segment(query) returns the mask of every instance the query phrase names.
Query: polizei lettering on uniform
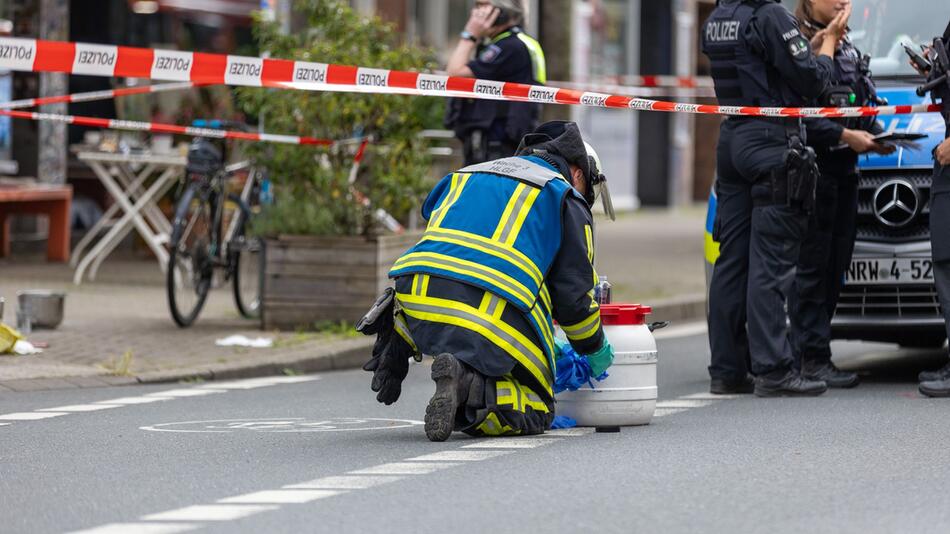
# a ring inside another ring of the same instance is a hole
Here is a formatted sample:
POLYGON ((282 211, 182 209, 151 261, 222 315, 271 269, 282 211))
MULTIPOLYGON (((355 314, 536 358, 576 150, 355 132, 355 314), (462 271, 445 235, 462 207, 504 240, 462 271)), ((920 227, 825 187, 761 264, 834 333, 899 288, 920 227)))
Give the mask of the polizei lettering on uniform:
POLYGON ((706 26, 706 40, 712 42, 716 42, 737 41, 740 24, 740 22, 735 20, 729 21, 717 21, 709 22, 706 26))
POLYGON ((33 58, 33 53, 34 49, 32 47, 13 45, 0 45, 0 60, 8 60, 31 61, 33 58))
POLYGON ((95 51, 87 51, 79 51, 77 59, 78 64, 87 65, 113 66, 117 55, 115 52, 110 53, 95 51))
POLYGON ((156 56, 154 67, 157 70, 185 72, 189 71, 191 67, 191 60, 188 59, 164 56, 156 56))
POLYGON ((262 71, 262 67, 260 64, 252 63, 247 63, 235 62, 230 65, 228 72, 230 75, 241 76, 260 77, 262 71))

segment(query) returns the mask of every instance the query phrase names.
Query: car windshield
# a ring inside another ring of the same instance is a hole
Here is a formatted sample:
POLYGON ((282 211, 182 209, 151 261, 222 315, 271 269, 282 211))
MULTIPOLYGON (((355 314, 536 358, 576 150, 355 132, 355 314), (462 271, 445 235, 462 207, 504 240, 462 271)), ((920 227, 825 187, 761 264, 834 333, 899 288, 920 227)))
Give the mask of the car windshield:
MULTIPOLYGON (((901 44, 929 44, 935 36, 942 35, 950 19, 950 2, 943 0, 853 0, 854 7, 850 23, 850 36, 856 47, 863 53, 871 56, 871 70, 875 76, 915 75, 915 71, 909 64, 901 44)), ((783 4, 791 10, 795 9, 798 0, 783 0, 783 4)))

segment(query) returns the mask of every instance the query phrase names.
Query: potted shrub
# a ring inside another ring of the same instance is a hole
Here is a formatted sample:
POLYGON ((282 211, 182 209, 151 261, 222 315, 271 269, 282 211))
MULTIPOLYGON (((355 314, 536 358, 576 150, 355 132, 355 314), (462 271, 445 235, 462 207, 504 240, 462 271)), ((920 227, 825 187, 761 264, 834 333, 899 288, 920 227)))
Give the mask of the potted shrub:
MULTIPOLYGON (((276 200, 252 221, 252 231, 266 238, 262 318, 263 328, 301 328, 327 321, 356 321, 388 283, 386 275, 393 261, 418 239, 418 235, 394 235, 386 233, 375 221, 374 211, 380 208, 404 222, 428 189, 429 158, 421 130, 439 122, 443 104, 439 99, 407 96, 246 88, 238 89, 238 101, 245 111, 260 118, 269 131, 334 139, 372 136, 355 187, 369 199, 371 208, 353 199, 348 181, 356 145, 348 144, 330 149, 288 145, 254 146, 256 159, 269 169, 276 200)), ((261 50, 267 50, 274 57, 306 61, 407 70, 434 69, 429 51, 399 43, 393 28, 379 19, 363 17, 341 0, 298 0, 294 2, 295 24, 304 28, 284 35, 276 23, 258 19, 254 26, 261 50)))

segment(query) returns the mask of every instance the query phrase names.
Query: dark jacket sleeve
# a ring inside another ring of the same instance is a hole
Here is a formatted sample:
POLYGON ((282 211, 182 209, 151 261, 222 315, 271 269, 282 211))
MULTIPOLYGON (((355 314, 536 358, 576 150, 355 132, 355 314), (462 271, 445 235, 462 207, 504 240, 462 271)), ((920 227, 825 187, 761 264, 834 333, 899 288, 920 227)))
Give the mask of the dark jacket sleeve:
POLYGON ((778 70, 784 81, 797 93, 806 99, 815 99, 826 90, 834 68, 832 58, 825 56, 815 56, 808 40, 801 34, 794 16, 779 4, 769 4, 759 9, 745 36, 750 45, 771 65, 778 70))
POLYGON ((593 265, 593 221, 589 208, 579 199, 569 195, 563 210, 561 247, 546 280, 551 295, 553 317, 565 332, 573 348, 580 354, 590 354, 600 349, 604 339, 599 307, 594 299, 594 288, 597 278, 593 265))
POLYGON ((807 140, 809 145, 818 149, 829 150, 841 144, 841 136, 845 128, 843 124, 827 118, 816 118, 805 120, 805 124, 807 133, 807 140))

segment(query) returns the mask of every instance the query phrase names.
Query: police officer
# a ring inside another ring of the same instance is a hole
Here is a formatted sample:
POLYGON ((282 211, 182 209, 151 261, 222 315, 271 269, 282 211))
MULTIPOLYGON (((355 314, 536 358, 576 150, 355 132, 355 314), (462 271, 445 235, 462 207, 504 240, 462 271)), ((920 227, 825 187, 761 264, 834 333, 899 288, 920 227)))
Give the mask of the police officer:
POLYGON ((554 415, 554 376, 556 353, 552 319, 556 319, 575 351, 586 356, 596 377, 613 362, 613 350, 605 337, 593 291, 597 278, 593 265, 593 223, 590 207, 600 195, 609 214, 605 180, 596 153, 583 140, 575 123, 557 121, 544 124, 524 139, 517 156, 470 166, 447 176, 431 191, 421 210, 429 223, 421 241, 396 261, 389 275, 395 279, 395 290, 388 290, 358 327, 362 333, 378 335, 373 358, 364 368, 374 372, 372 387, 379 401, 390 405, 398 399, 411 355, 437 355, 430 371, 437 388, 426 409, 425 430, 430 441, 444 441, 455 430, 478 436, 539 434, 550 428, 554 415))
MULTIPOLYGON (((722 251, 714 269, 709 292, 710 391, 718 394, 755 392, 758 396, 821 395, 826 389, 825 383, 806 380, 794 369, 794 359, 787 333, 785 305, 806 224, 817 173, 812 151, 803 146, 801 121, 766 117, 731 117, 722 122, 717 153, 717 216, 713 231, 722 251)), ((803 106, 825 92, 831 75, 836 44, 844 36, 846 15, 837 15, 823 35, 816 59, 808 40, 800 32, 795 17, 776 0, 720 0, 702 29, 702 49, 711 61, 711 71, 720 106, 803 106)))
MULTIPOLYGON (((948 332, 950 336, 950 233, 948 229, 950 225, 950 113, 944 116, 948 123, 945 139, 934 151, 935 165, 931 197, 931 207, 930 224, 935 283, 948 332)), ((932 397, 950 397, 950 362, 937 371, 920 373, 919 391, 923 394, 932 397)))
MULTIPOLYGON (((949 23, 942 38, 944 51, 937 50, 936 57, 928 51, 928 55, 934 64, 930 71, 921 73, 928 75, 928 84, 935 83, 931 94, 934 100, 942 103, 942 113, 945 123, 945 140, 934 149, 935 166, 931 190, 930 209, 930 229, 935 283, 949 336, 950 334, 950 79, 943 76, 950 76, 950 61, 945 57, 947 48, 950 48, 950 25, 949 23)), ((942 368, 933 372, 921 372, 919 378, 919 391, 926 396, 935 397, 950 397, 950 362, 942 368)), ((920 71, 920 67, 912 62, 913 66, 920 71)))
MULTIPOLYGON (((477 0, 457 46, 449 59, 447 70, 449 75, 536 85, 546 84, 546 63, 540 44, 522 30, 526 11, 522 0, 477 0)), ((451 99, 448 104, 445 123, 463 143, 465 164, 470 165, 513 155, 519 141, 539 124, 540 104, 477 99, 451 99)))
MULTIPOLYGON (((834 120, 823 118, 806 121, 808 144, 815 149, 820 173, 816 194, 816 206, 809 219, 796 270, 795 287, 790 296, 788 304, 793 349, 804 377, 816 381, 823 381, 831 388, 850 388, 858 385, 860 379, 856 373, 840 371, 831 361, 831 323, 843 282, 843 275, 850 262, 853 251, 856 229, 858 170, 857 165, 858 155, 871 151, 882 154, 894 152, 894 147, 876 143, 873 136, 884 131, 873 117, 834 120)), ((831 84, 819 98, 819 105, 829 107, 868 106, 877 101, 876 90, 868 67, 869 57, 861 55, 846 34, 836 50, 831 84)), ((850 6, 850 0, 800 0, 796 12, 802 34, 814 43, 818 43, 832 20, 850 6)))

